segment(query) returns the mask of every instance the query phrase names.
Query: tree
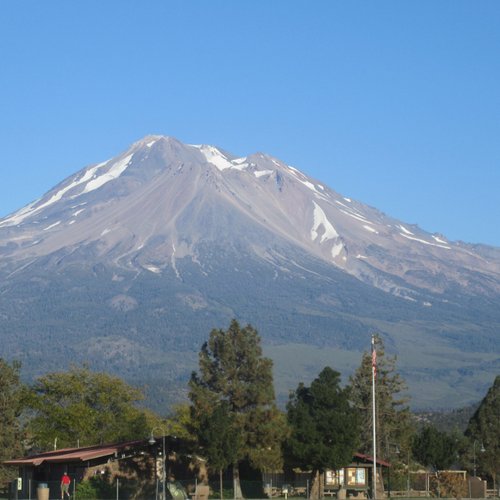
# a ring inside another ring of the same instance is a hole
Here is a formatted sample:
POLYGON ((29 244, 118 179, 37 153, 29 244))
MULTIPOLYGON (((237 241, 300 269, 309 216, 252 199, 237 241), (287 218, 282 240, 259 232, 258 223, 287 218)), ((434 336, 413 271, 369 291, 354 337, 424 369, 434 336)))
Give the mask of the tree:
POLYGON ((423 465, 432 467, 435 470, 444 470, 450 467, 455 461, 457 457, 457 443, 453 436, 438 430, 433 426, 428 425, 422 428, 421 430, 414 438, 412 449, 414 457, 423 465))
POLYGON ((281 467, 281 443, 284 437, 285 429, 284 418, 275 405, 271 360, 262 356, 262 350, 258 333, 250 324, 242 329, 236 320, 232 320, 227 331, 220 329, 212 329, 208 341, 203 344, 199 356, 199 373, 193 372, 189 384, 193 425, 200 441, 204 442, 206 432, 225 432, 223 421, 228 418, 231 428, 238 437, 234 444, 234 450, 219 448, 218 465, 232 461, 233 469, 234 497, 238 498, 242 497, 239 479, 239 462, 247 458, 253 466, 262 470, 271 470, 281 467))
POLYGON ((167 416, 163 422, 156 424, 165 428, 166 434, 180 438, 188 444, 191 445, 196 441, 196 437, 193 431, 193 427, 191 415, 191 406, 187 403, 181 403, 171 406, 171 413, 167 416))
POLYGON ((13 478, 14 469, 2 466, 3 461, 17 457, 22 454, 22 433, 19 424, 18 418, 22 409, 22 398, 23 386, 20 381, 20 363, 16 361, 9 363, 0 358, 0 485, 6 481, 13 478))
POLYGON ((470 440, 471 444, 468 448, 472 449, 475 439, 479 444, 478 451, 482 444, 484 447, 484 452, 477 452, 476 459, 480 469, 484 471, 495 483, 495 487, 499 480, 500 468, 500 375, 498 375, 474 414, 471 418, 467 428, 465 434, 470 440))
POLYGON ((207 460, 210 468, 219 472, 220 486, 220 493, 222 498, 223 487, 222 476, 223 471, 238 460, 237 450, 241 447, 240 437, 227 401, 221 401, 213 410, 211 414, 200 416, 198 436, 200 447, 204 456, 207 460))
POLYGON ((313 486, 311 492, 311 498, 319 498, 321 494, 319 486, 319 474, 328 468, 337 470, 349 464, 357 448, 359 436, 359 420, 357 411, 351 407, 349 399, 349 388, 341 389, 340 384, 340 374, 327 366, 307 388, 302 382, 291 396, 287 406, 287 418, 292 432, 286 444, 287 454, 293 464, 303 469, 313 471, 313 486))
MULTIPOLYGON (((377 448, 379 456, 389 458, 396 445, 401 449, 409 450, 414 430, 408 405, 408 398, 401 395, 407 388, 405 383, 396 370, 396 356, 392 357, 386 356, 382 339, 376 336, 376 410, 376 422, 377 448)), ((350 379, 352 390, 352 400, 354 405, 359 411, 362 419, 360 451, 371 454, 373 449, 372 386, 372 353, 365 352, 359 367, 350 379)))
POLYGON ((33 414, 30 424, 33 439, 38 446, 45 449, 55 447, 67 447, 98 444, 140 438, 148 435, 155 417, 152 413, 138 409, 135 404, 143 398, 141 391, 127 384, 119 378, 105 373, 94 373, 86 367, 72 367, 69 371, 50 373, 39 378, 32 386, 29 397, 29 406, 33 414))

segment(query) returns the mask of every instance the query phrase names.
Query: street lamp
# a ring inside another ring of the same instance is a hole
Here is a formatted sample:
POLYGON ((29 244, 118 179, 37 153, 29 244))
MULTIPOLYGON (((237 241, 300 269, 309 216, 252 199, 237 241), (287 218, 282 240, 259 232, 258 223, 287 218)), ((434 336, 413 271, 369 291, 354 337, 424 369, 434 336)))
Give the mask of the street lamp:
MULTIPOLYGON (((477 440, 474 440, 473 447, 473 465, 474 477, 476 477, 476 448, 477 440)), ((486 451, 482 442, 481 443, 481 447, 480 452, 483 453, 486 451)))
POLYGON ((410 492, 410 448, 408 445, 407 454, 407 495, 409 498, 410 492))
POLYGON ((154 434, 155 429, 159 429, 162 433, 162 491, 163 493, 162 500, 166 500, 166 477, 165 464, 166 460, 165 447, 165 430, 161 427, 154 427, 151 431, 150 437, 148 441, 150 445, 155 445, 156 441, 154 434))

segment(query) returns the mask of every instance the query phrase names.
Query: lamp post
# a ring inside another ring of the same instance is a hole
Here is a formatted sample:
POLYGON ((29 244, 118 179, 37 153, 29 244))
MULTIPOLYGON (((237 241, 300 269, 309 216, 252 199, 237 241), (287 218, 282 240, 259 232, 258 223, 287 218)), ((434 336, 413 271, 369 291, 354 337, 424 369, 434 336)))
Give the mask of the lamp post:
POLYGON ((149 444, 154 445, 156 441, 154 434, 155 429, 159 429, 162 433, 162 500, 166 500, 166 478, 165 463, 166 459, 165 448, 165 430, 161 427, 155 427, 151 430, 151 434, 149 440, 149 444))
MULTIPOLYGON (((391 476, 390 471, 391 469, 389 467, 388 472, 388 493, 389 499, 391 496, 391 476)), ((398 445, 396 444, 391 444, 389 445, 394 447, 394 455, 399 456, 400 454, 400 450, 398 445)), ((390 452, 390 447, 389 450, 390 452)))
MULTIPOLYGON (((473 467, 474 477, 476 477, 476 448, 477 440, 474 440, 473 447, 473 467)), ((481 447, 480 452, 483 453, 486 451, 482 442, 481 443, 481 447)))
POLYGON ((408 445, 407 456, 407 495, 409 498, 410 492, 410 448, 408 445))

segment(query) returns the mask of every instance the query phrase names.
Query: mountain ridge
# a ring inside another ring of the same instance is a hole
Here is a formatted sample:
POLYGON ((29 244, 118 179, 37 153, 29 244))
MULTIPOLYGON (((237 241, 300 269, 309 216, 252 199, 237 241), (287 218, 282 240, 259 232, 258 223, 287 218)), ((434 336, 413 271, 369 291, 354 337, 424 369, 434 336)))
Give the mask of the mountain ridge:
MULTIPOLYGON (((495 305, 500 295, 500 248, 449 241, 443 235, 427 232, 342 195, 296 169, 263 152, 239 158, 211 145, 186 145, 171 137, 152 135, 142 139, 114 158, 83 168, 48 191, 44 196, 0 220, 0 256, 2 335, 9 337, 9 327, 15 330, 25 346, 37 339, 58 341, 68 334, 90 340, 88 345, 67 351, 78 359, 111 365, 120 373, 120 358, 134 360, 128 374, 133 377, 141 376, 136 360, 154 358, 148 373, 158 364, 173 363, 173 379, 187 375, 166 352, 179 346, 192 365, 193 355, 211 328, 222 326, 233 316, 260 325, 265 342, 274 349, 276 359, 291 346, 302 342, 332 350, 332 360, 342 364, 335 353, 346 348, 359 354, 372 329, 380 330, 388 346, 405 361, 403 368, 414 387, 437 385, 424 373, 414 377, 412 370, 419 371, 418 355, 424 355, 438 375, 436 356, 424 346, 411 353, 415 335, 450 355, 438 385, 443 393, 463 378, 461 368, 474 374, 461 401, 467 404, 499 366, 495 349, 485 347, 493 343, 500 318, 495 305), (33 331, 27 334, 16 318, 16 311, 33 331), (41 324, 26 311, 27 306, 39 311, 41 324), (114 355, 111 363, 108 354, 95 346, 106 346, 114 355), (453 355, 466 366, 455 366, 453 355), (47 324, 55 324, 52 335, 47 330, 47 324)), ((36 354, 25 354, 19 352, 30 364, 36 354)), ((11 343, 7 353, 12 357, 18 350, 11 343)), ((295 379, 286 369, 282 379, 295 379)), ((456 389, 446 399, 456 398, 456 389)))

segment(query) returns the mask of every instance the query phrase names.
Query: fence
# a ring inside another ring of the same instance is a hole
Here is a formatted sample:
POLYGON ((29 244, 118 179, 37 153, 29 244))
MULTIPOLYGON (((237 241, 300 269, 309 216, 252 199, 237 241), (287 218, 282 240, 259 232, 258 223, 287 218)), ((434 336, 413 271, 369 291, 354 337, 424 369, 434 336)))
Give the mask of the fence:
MULTIPOLYGON (((88 480, 72 480, 69 489, 69 500, 163 500, 163 490, 165 489, 165 499, 181 500, 194 499, 196 496, 197 478, 190 478, 173 481, 166 481, 165 487, 160 479, 150 482, 121 478, 114 478, 111 482, 96 476, 88 480)), ((61 500, 61 488, 60 481, 47 481, 43 482, 28 480, 24 484, 15 480, 10 483, 10 487, 4 492, 4 496, 0 495, 0 500, 61 500)), ((249 481, 241 480, 241 486, 244 497, 248 499, 266 498, 262 481, 249 481)), ((232 480, 224 479, 222 486, 222 499, 228 500, 234 497, 232 480)), ((221 498, 220 483, 219 479, 215 477, 210 482, 210 498, 221 498)))
MULTIPOLYGON (((98 477, 84 481, 72 481, 69 493, 69 500, 163 500, 163 485, 161 480, 146 483, 135 480, 129 480, 122 478, 115 478, 112 482, 104 481, 98 477)), ((309 498, 309 485, 307 480, 300 481, 296 484, 285 483, 284 478, 266 478, 270 481, 266 484, 259 480, 251 481, 242 480, 241 485, 244 498, 248 499, 279 498, 284 498, 289 500, 293 498, 309 498)), ((29 481, 18 490, 18 481, 13 481, 8 489, 0 493, 0 500, 59 500, 61 496, 60 481, 45 482, 29 481)), ((205 500, 196 496, 197 479, 192 478, 182 480, 166 482, 165 487, 166 498, 176 500, 205 500)), ((435 490, 405 490, 386 492, 385 498, 393 498, 399 500, 421 500, 426 497, 456 498, 442 487, 439 493, 435 490)), ((465 491, 461 498, 479 498, 500 499, 499 490, 487 489, 476 491, 467 479, 465 486, 465 491)), ((222 486, 222 500, 234 499, 232 479, 224 479, 222 486)), ((210 498, 221 499, 220 481, 214 477, 210 484, 210 498)), ((363 497, 356 492, 350 498, 354 499, 363 497)))

